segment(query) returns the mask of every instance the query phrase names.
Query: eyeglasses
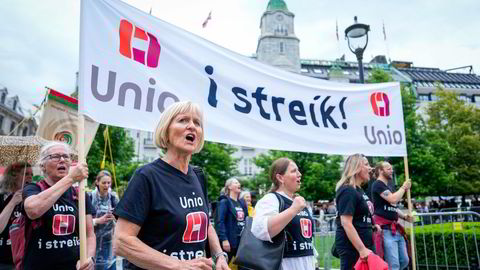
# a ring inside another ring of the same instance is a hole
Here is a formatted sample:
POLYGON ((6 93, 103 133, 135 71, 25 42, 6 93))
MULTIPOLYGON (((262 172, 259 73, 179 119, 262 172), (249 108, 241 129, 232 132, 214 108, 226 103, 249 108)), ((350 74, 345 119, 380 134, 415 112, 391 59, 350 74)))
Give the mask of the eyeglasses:
POLYGON ((67 154, 51 154, 46 156, 45 159, 48 159, 54 162, 59 162, 61 159, 62 158, 66 161, 71 161, 71 156, 67 154))

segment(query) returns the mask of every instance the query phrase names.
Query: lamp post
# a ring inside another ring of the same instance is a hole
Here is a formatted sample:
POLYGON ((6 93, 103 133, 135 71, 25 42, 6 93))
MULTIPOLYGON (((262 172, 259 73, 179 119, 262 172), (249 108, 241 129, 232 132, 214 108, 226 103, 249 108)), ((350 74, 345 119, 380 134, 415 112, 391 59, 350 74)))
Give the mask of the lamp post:
POLYGON ((370 29, 370 25, 362 24, 357 22, 357 15, 354 18, 354 24, 350 26, 345 29, 345 38, 347 39, 349 48, 356 56, 358 61, 359 69, 359 74, 360 82, 364 84, 364 73, 363 64, 362 59, 363 61, 363 55, 364 51, 368 44, 368 33, 370 29))

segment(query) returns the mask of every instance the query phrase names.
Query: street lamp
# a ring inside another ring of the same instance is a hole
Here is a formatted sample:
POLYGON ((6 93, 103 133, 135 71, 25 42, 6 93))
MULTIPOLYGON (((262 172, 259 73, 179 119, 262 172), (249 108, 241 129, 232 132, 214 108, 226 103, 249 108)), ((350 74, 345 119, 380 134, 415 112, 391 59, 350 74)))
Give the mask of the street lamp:
POLYGON ((368 43, 368 32, 370 29, 370 25, 362 24, 357 22, 357 15, 354 18, 354 24, 350 26, 345 29, 345 38, 347 39, 349 48, 356 56, 358 61, 360 82, 364 83, 363 61, 363 53, 368 43))

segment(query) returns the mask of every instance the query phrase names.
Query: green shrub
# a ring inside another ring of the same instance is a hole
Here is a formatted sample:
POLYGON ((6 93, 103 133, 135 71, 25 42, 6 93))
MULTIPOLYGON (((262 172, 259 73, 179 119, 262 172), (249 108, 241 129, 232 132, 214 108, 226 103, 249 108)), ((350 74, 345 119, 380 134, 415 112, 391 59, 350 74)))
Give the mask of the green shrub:
MULTIPOLYGON (((458 267, 463 268, 467 268, 473 265, 479 266, 480 262, 477 256, 477 250, 480 249, 480 222, 456 222, 456 231, 454 228, 454 223, 450 223, 427 225, 419 227, 415 227, 415 244, 418 269, 426 269, 427 267, 437 266, 441 269, 454 268, 458 267)), ((406 232, 411 232, 411 229, 406 232)))

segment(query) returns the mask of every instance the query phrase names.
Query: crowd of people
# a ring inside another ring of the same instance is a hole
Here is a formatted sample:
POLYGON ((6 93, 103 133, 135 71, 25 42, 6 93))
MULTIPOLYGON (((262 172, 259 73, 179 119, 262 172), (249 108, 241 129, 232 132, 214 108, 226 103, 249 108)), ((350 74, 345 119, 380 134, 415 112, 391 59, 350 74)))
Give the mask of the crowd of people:
POLYGON ((409 179, 396 191, 388 184, 392 177, 392 167, 387 161, 376 165, 373 182, 371 178, 373 170, 365 156, 357 153, 346 158, 341 178, 336 185, 336 197, 334 202, 326 203, 317 209, 311 209, 304 198, 297 193, 301 186, 302 175, 293 159, 279 158, 272 163, 270 170, 271 190, 253 206, 250 192, 241 191, 241 183, 235 178, 228 179, 218 200, 214 223, 210 223, 208 196, 204 178, 190 163, 192 155, 201 151, 204 143, 204 125, 203 112, 197 104, 188 101, 174 103, 162 114, 155 130, 155 144, 165 152, 164 156, 137 169, 121 199, 111 190, 112 178, 109 171, 101 171, 96 177, 94 190, 86 195, 87 260, 79 262, 79 231, 78 192, 75 184, 88 177, 88 165, 80 161, 73 167, 69 145, 59 142, 52 142, 43 147, 37 163, 45 177, 39 183, 32 183, 32 165, 25 163, 13 164, 7 168, 1 182, 0 213, 0 269, 16 269, 8 242, 10 225, 23 214, 27 221, 25 225, 31 233, 26 238, 24 255, 21 259, 24 269, 90 269, 115 270, 116 255, 125 258, 123 269, 216 269, 220 270, 237 269, 234 261, 247 217, 253 217, 251 233, 262 241, 269 242, 277 236, 285 234, 286 239, 281 266, 282 270, 315 270, 315 246, 313 242, 314 211, 320 214, 337 214, 333 220, 336 230, 333 252, 340 258, 342 270, 351 270, 358 259, 367 257, 372 253, 379 254, 388 264, 390 270, 404 270, 409 262, 404 235, 398 218, 411 222, 413 218, 396 207, 412 184, 409 179), (370 181, 370 196, 361 188, 370 181))

